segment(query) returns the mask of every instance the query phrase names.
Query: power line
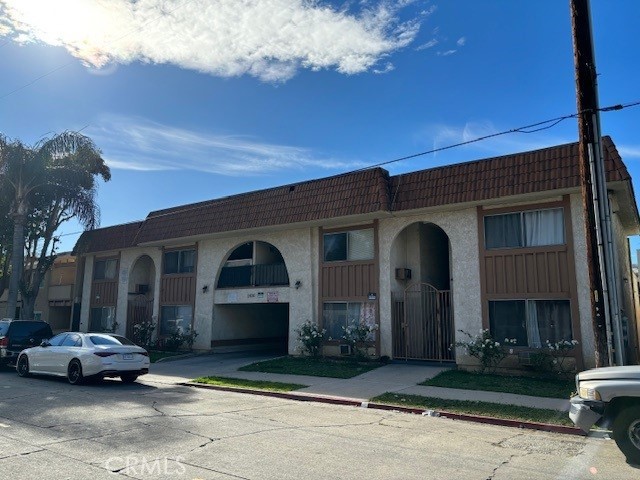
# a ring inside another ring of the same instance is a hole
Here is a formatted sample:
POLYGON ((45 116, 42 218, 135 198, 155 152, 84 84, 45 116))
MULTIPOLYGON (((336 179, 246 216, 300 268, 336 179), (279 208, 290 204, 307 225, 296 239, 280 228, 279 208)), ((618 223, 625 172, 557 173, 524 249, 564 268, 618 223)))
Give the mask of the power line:
MULTIPOLYGON (((532 124, 495 133, 483 136, 470 140, 402 157, 337 174, 328 178, 336 178, 401 161, 418 157, 482 141, 491 138, 512 133, 532 133, 554 127, 564 120, 571 118, 575 118, 585 111, 566 115, 538 122, 532 124)), ((185 208, 175 207, 164 209, 170 211, 155 214, 152 219, 198 210, 209 206, 212 201, 226 201, 233 197, 254 192, 243 192, 243 193, 231 195, 215 199, 197 202, 197 205, 190 204, 184 205, 185 208)), ((618 104, 613 106, 601 108, 600 111, 609 111, 620 110, 640 105, 640 101, 623 104, 618 104)), ((294 185, 314 180, 307 180, 286 185, 281 185, 267 189, 283 188, 294 185)), ((149 217, 144 219, 139 222, 145 222, 149 217)))
MULTIPOLYGON (((528 134, 552 128, 567 119, 576 117, 587 111, 561 116, 516 128, 506 130, 492 134, 486 135, 462 142, 402 157, 335 175, 334 177, 339 177, 393 163, 463 146, 475 143, 492 138, 513 133, 523 133, 528 134)), ((180 209, 172 208, 167 212, 156 214, 153 218, 173 215, 179 213, 183 213, 204 208, 210 204, 210 201, 199 202, 199 205, 180 209)), ((640 100, 623 104, 616 104, 611 106, 599 108, 599 111, 603 112, 618 111, 627 108, 635 107, 640 105, 640 100)), ((58 238, 66 236, 76 235, 84 233, 84 230, 57 235, 58 238)), ((228 200, 228 196, 213 200, 228 200)), ((136 221, 141 223, 147 221, 148 217, 144 219, 136 221)), ((398 190, 394 194, 393 200, 395 200, 398 190)), ((287 186, 285 185, 272 188, 281 188, 287 186)))
MULTIPOLYGON (((565 120, 572 118, 576 118, 582 114, 588 112, 577 112, 577 113, 565 115, 524 126, 482 136, 469 140, 429 150, 374 164, 344 173, 343 175, 350 173, 358 172, 414 158, 451 149, 475 143, 500 136, 515 133, 523 133, 527 134, 534 133, 552 128, 565 120)), ((599 108, 599 111, 604 112, 616 111, 640 105, 640 101, 636 101, 624 104, 618 104, 607 107, 599 108)))

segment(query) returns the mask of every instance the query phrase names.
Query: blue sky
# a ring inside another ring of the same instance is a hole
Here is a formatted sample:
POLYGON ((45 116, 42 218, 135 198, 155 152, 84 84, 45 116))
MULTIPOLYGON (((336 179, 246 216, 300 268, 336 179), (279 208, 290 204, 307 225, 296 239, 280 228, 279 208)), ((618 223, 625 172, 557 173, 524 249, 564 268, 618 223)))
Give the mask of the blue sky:
MULTIPOLYGON (((0 54, 3 58, 0 79, 0 132, 32 144, 46 134, 80 129, 95 140, 112 169, 112 180, 99 188, 103 226, 143 219, 151 210, 340 173, 468 139, 576 112, 569 1, 457 0, 442 1, 400 0, 339 2, 287 0, 0 0, 0 54)), ((635 0, 591 0, 601 106, 640 100, 639 2, 635 0)), ((577 140, 577 121, 567 120, 555 127, 535 134, 514 134, 389 165, 392 174, 537 148, 577 140)), ((602 114, 603 132, 612 136, 633 176, 636 191, 640 192, 640 107, 602 114)), ((62 249, 72 249, 79 227, 71 223, 63 228, 62 249)), ((632 248, 640 248, 636 237, 632 248)))

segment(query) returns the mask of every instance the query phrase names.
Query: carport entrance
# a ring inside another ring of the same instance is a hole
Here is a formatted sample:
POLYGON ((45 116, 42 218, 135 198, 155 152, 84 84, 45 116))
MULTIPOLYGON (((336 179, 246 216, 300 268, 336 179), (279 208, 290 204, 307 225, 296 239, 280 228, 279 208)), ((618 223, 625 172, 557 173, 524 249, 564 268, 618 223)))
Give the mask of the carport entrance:
POLYGON ((289 303, 254 303, 252 304, 227 304, 214 306, 213 331, 211 346, 216 351, 276 350, 286 355, 288 346, 289 314, 289 303))

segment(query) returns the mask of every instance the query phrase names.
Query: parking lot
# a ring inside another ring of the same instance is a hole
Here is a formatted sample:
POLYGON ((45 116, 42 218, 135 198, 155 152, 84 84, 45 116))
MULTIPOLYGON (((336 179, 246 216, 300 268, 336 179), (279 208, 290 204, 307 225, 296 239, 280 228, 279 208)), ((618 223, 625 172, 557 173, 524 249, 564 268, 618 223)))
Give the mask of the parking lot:
POLYGON ((627 465, 612 440, 562 435, 397 413, 313 403, 306 403, 225 392, 205 391, 175 384, 182 378, 202 374, 217 357, 211 356, 154 365, 155 373, 130 386, 114 380, 73 387, 60 378, 20 378, 10 369, 0 371, 0 470, 2 478, 22 479, 45 478, 139 478, 238 479, 362 478, 443 479, 629 479, 640 475, 639 471, 627 465))

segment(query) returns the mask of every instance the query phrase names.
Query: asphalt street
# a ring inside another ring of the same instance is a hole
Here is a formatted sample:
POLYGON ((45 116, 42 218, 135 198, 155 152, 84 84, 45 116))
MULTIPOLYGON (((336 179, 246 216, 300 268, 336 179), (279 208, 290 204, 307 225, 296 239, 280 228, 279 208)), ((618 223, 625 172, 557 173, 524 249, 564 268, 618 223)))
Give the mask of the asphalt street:
MULTIPOLYGON (((0 370, 0 479, 109 479, 120 478, 249 479, 475 479, 640 479, 640 471, 626 464, 614 442, 605 438, 586 438, 399 413, 314 403, 306 403, 242 394, 189 388, 172 383, 172 374, 155 373, 130 386, 114 380, 73 387, 60 378, 20 378, 12 370, 0 370)), ((185 369, 189 364, 172 362, 171 370, 185 369)))

